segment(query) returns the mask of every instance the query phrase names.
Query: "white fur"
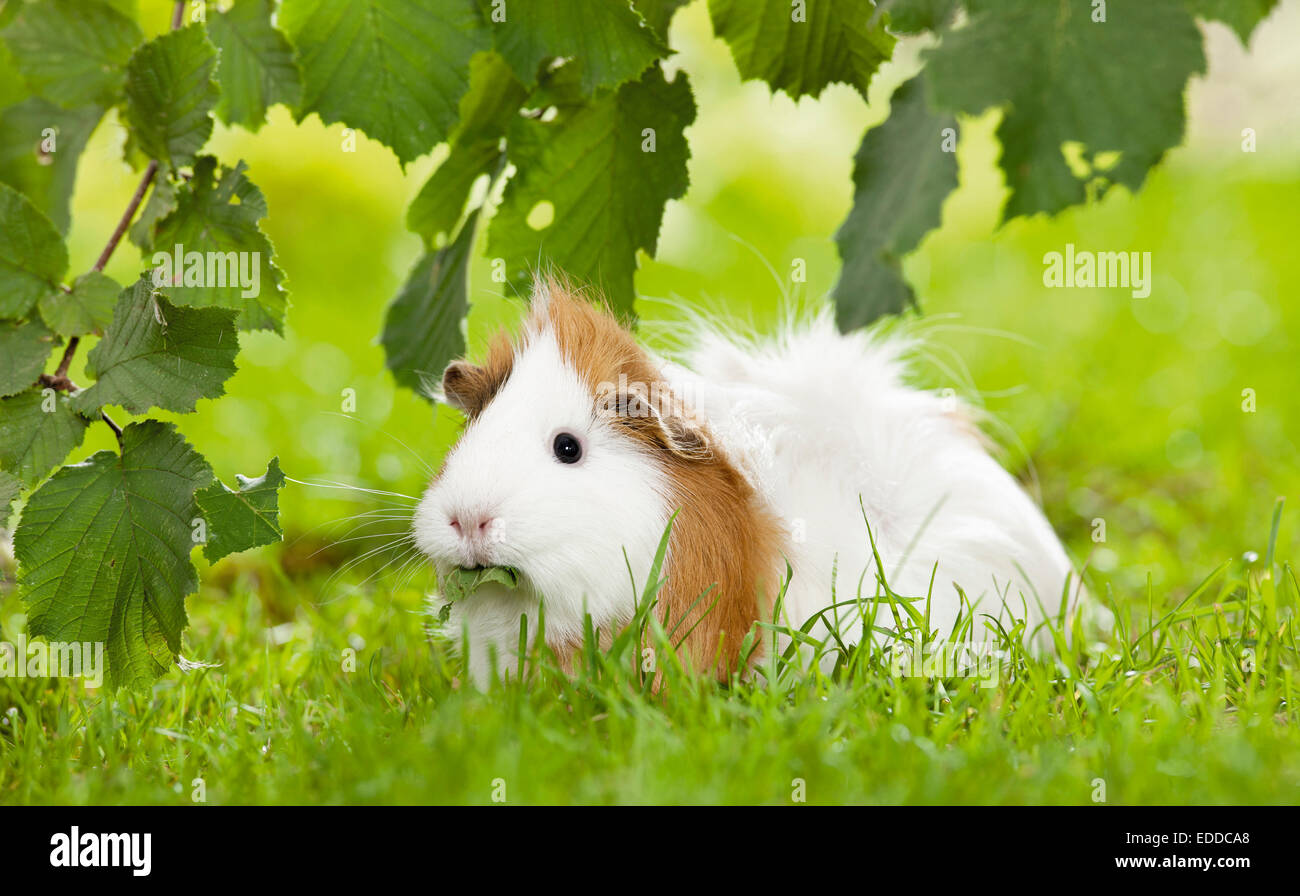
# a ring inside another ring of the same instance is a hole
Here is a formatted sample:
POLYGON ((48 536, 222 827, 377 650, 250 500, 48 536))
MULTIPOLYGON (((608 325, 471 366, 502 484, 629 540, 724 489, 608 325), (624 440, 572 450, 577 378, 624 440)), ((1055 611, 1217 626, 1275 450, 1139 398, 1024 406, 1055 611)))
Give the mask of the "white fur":
MULTIPOLYGON (((809 323, 795 324, 766 345, 741 345, 714 331, 702 330, 687 366, 667 365, 666 374, 693 397, 729 456, 740 466, 792 535, 787 554, 794 573, 783 605, 788 622, 798 625, 831 604, 833 570, 837 602, 877 593, 875 565, 867 527, 869 522, 890 588, 901 596, 930 598, 930 628, 947 637, 962 609, 958 585, 976 610, 975 641, 988 638, 983 613, 1008 623, 1025 618, 1031 635, 1046 616, 1058 614, 1072 568, 1061 543, 1038 507, 969 430, 970 411, 955 399, 910 387, 903 378, 907 341, 874 333, 840 334, 827 313, 809 323)), ((861 638, 863 620, 851 606, 837 613, 837 627, 852 643, 861 638)), ((891 612, 885 607, 876 622, 892 628, 891 612)), ((1071 608, 1081 593, 1077 583, 1068 589, 1071 608)), ((1035 644, 1049 646, 1049 635, 1039 630, 1035 644)), ((924 613, 924 600, 912 605, 924 613)))
MULTIPOLYGON (((890 586, 899 595, 925 597, 932 579, 931 627, 946 636, 959 614, 958 584, 979 611, 1002 619, 1027 618, 1030 631, 1059 609, 1072 564, 1042 512, 962 424, 957 402, 908 386, 904 380, 905 342, 862 333, 842 335, 827 315, 793 326, 765 346, 744 345, 702 329, 687 366, 666 364, 663 375, 703 418, 724 454, 739 467, 791 535, 787 550, 794 574, 784 604, 786 618, 796 626, 831 603, 833 569, 839 601, 876 594, 875 567, 864 517, 870 523, 890 586)), ((490 586, 453 608, 451 634, 467 634, 470 670, 480 683, 488 677, 491 653, 506 670, 514 663, 523 612, 535 634, 539 595, 546 595, 546 631, 551 643, 581 641, 584 612, 590 612, 597 627, 609 633, 632 615, 637 587, 643 585, 670 512, 663 470, 653 457, 595 412, 590 394, 547 330, 533 337, 501 391, 466 431, 416 511, 416 541, 443 571, 453 565, 496 564, 517 567, 526 577, 521 594, 490 586), (471 556, 449 520, 458 513, 486 512, 498 519, 489 548, 471 556), (552 438, 561 429, 572 431, 586 442, 581 464, 563 465, 552 456, 552 438)), ((838 629, 854 641, 862 638, 862 621, 851 608, 838 613, 838 629)), ((1071 585, 1071 605, 1080 592, 1071 585)))

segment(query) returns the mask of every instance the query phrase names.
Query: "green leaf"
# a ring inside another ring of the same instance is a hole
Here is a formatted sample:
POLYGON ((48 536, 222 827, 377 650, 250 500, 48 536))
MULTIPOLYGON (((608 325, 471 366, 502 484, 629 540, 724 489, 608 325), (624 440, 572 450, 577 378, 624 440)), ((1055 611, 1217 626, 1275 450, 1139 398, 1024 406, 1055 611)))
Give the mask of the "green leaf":
POLYGON ((888 14, 889 29, 895 33, 911 34, 927 31, 936 31, 950 24, 960 8, 960 0, 879 0, 876 5, 888 14))
POLYGON ((655 30, 646 26, 627 0, 549 0, 545 2, 509 3, 502 7, 503 15, 495 15, 490 0, 480 1, 493 36, 494 46, 524 84, 530 87, 536 83, 543 64, 558 58, 574 58, 579 65, 584 94, 591 94, 597 87, 613 87, 640 76, 655 59, 668 55, 668 48, 655 30))
POLYGON ((476 211, 464 224, 457 239, 446 248, 424 255, 417 264, 401 291, 388 308, 381 340, 385 351, 387 365, 399 383, 428 398, 430 384, 437 383, 447 364, 464 353, 465 342, 460 324, 468 312, 467 283, 470 252, 474 242, 477 220, 476 211))
POLYGON ((278 519, 278 491, 284 484, 285 478, 279 467, 278 458, 272 458, 263 477, 247 478, 237 474, 238 490, 231 490, 218 480, 195 493, 195 499, 207 522, 207 540, 204 546, 204 554, 210 562, 215 562, 224 556, 279 541, 283 534, 278 519))
POLYGON ((480 177, 490 173, 498 167, 504 158, 504 154, 497 141, 480 141, 467 144, 453 143, 450 154, 439 166, 414 199, 407 213, 407 228, 423 237, 427 246, 437 245, 440 237, 449 236, 460 221, 473 186, 480 177))
POLYGON ((256 131, 263 125, 268 107, 277 103, 295 106, 301 97, 301 83, 292 48, 285 37, 271 22, 275 7, 274 0, 239 0, 226 12, 215 12, 208 17, 207 26, 209 38, 221 53, 217 75, 222 95, 215 112, 226 123, 239 124, 256 131))
POLYGON ((56 337, 37 319, 23 322, 0 320, 0 396, 10 396, 22 391, 35 383, 43 371, 56 337))
POLYGON ((453 567, 439 582, 440 593, 443 599, 451 603, 464 599, 480 588, 491 583, 499 584, 511 590, 518 586, 519 572, 511 567, 499 566, 473 568, 453 567))
POLYGON ((67 251, 61 236, 50 220, 25 197, 7 185, 0 184, 0 318, 14 318, 24 316, 40 297, 57 288, 68 266, 67 251))
POLYGON ((898 313, 915 300, 901 273, 900 258, 916 247, 927 232, 940 224, 943 200, 957 185, 956 152, 944 150, 949 137, 955 144, 956 124, 952 116, 932 112, 928 106, 921 76, 902 84, 892 96, 889 118, 867 132, 855 157, 853 206, 835 237, 844 265, 833 292, 838 326, 847 332, 889 313, 898 313))
POLYGON ((689 0, 633 0, 633 6, 646 22, 660 38, 666 41, 671 20, 677 10, 686 4, 689 0))
POLYGON ((107 5, 96 0, 45 0, 39 3, 25 5, 4 32, 4 37, 23 75, 36 93, 65 107, 115 104, 120 97, 124 79, 124 67, 143 35, 136 23, 107 5))
POLYGON ((213 126, 211 113, 219 98, 219 89, 212 77, 217 64, 217 53, 201 26, 196 25, 163 34, 140 47, 129 60, 126 88, 126 118, 141 151, 171 170, 190 165, 211 134, 213 126))
POLYGON ((219 168, 213 156, 201 156, 195 164, 192 177, 177 190, 174 209, 156 224, 151 267, 163 273, 170 298, 179 305, 198 307, 219 306, 239 310, 239 329, 268 329, 281 333, 288 300, 281 285, 282 275, 273 262, 274 249, 258 224, 268 211, 262 192, 245 176, 246 165, 241 161, 233 168, 219 168), (182 254, 178 265, 176 255, 178 245, 182 254))
POLYGON ((477 54, 471 62, 470 88, 460 102, 460 123, 450 142, 450 154, 439 166, 412 202, 407 215, 407 228, 424 237, 427 245, 435 245, 441 235, 451 236, 460 220, 473 185, 481 176, 495 171, 502 163, 502 140, 527 96, 527 92, 497 53, 477 54))
POLYGON ((3 5, 3 0, 0 0, 0 107, 9 106, 30 97, 32 93, 18 69, 17 64, 3 39, 3 29, 6 24, 5 19, 7 10, 17 11, 17 7, 11 4, 7 7, 3 5))
POLYGON ((1277 5, 1277 0, 1186 0, 1187 6, 1193 14, 1204 19, 1223 22, 1235 31, 1243 45, 1248 45, 1250 37, 1254 29, 1277 5))
POLYGON ((93 333, 101 335, 111 320, 116 301, 123 288, 110 278, 98 272, 92 271, 78 278, 68 293, 61 289, 41 299, 38 306, 41 317, 54 331, 65 337, 79 336, 93 333))
POLYGON ((10 398, 0 399, 0 469, 16 477, 27 486, 33 486, 66 458, 68 454, 82 442, 89 421, 73 411, 68 396, 53 390, 33 387, 10 398))
POLYGON ((134 20, 138 19, 139 9, 138 0, 102 0, 107 4, 122 14, 134 20))
POLYGON ((303 79, 303 99, 297 114, 300 120, 315 111, 326 124, 342 122, 391 147, 403 165, 445 139, 456 122, 457 104, 467 88, 470 57, 489 46, 490 35, 470 0, 283 0, 279 20, 294 47, 303 79))
POLYGON ((8 529, 13 506, 20 496, 22 489, 22 484, 18 478, 10 474, 0 470, 0 529, 8 529))
POLYGON ((1106 174, 1111 182, 1138 189, 1150 167, 1183 138, 1184 88, 1191 75, 1205 70, 1201 33, 1180 0, 1109 0, 1106 23, 1091 21, 1092 5, 1019 0, 967 0, 971 16, 967 26, 948 33, 941 44, 928 54, 927 80, 938 104, 953 111, 977 114, 992 106, 1006 109, 998 132, 1002 148, 1001 166, 1011 191, 1003 219, 1042 212, 1051 214, 1086 199, 1086 184, 1095 174, 1080 178, 1073 173, 1061 148, 1069 141, 1083 144, 1087 160, 1109 150, 1121 153, 1120 162, 1106 174))
POLYGON ((805 95, 818 96, 828 84, 838 82, 853 85, 865 98, 870 80, 880 65, 891 57, 895 41, 875 19, 875 8, 871 0, 807 0, 806 5, 795 5, 785 0, 708 0, 715 33, 728 42, 742 79, 760 78, 795 98, 805 95))
POLYGON ((61 232, 66 233, 70 223, 69 206, 80 156, 104 112, 103 107, 91 106, 68 111, 37 96, 0 110, 0 180, 27 196, 39 210, 49 217, 61 232))
POLYGON ((519 115, 520 107, 528 97, 528 92, 499 54, 490 51, 477 54, 470 63, 470 87, 459 103, 459 121, 453 138, 460 143, 502 138, 519 115))
POLYGON ((123 432, 121 455, 103 450, 81 464, 64 467, 30 496, 14 536, 20 594, 27 604, 29 633, 53 641, 104 642, 109 686, 146 687, 175 661, 187 621, 183 599, 198 588, 197 574, 190 560, 193 526, 200 517, 193 493, 213 479, 208 463, 188 445, 171 424, 149 421, 129 425, 123 432))
POLYGON ((599 284, 614 307, 626 313, 632 311, 637 249, 654 252, 666 201, 683 195, 688 185, 687 165, 688 147, 682 130, 695 119, 695 104, 684 72, 668 83, 657 65, 642 76, 554 123, 520 121, 521 137, 512 140, 511 157, 520 170, 509 183, 489 231, 489 254, 506 258, 510 277, 522 291, 531 277, 529 266, 543 256, 571 275, 599 284), (545 201, 554 209, 551 225, 537 231, 527 222, 531 212, 545 201), (645 150, 653 138, 654 152, 645 150))
POLYGON ((121 293, 109 329, 87 357, 87 371, 97 379, 94 385, 72 396, 73 409, 88 415, 107 405, 119 405, 134 414, 142 414, 155 407, 182 413, 193 411, 197 400, 224 395, 224 383, 234 372, 238 345, 234 310, 219 308, 177 308, 144 277, 121 293))

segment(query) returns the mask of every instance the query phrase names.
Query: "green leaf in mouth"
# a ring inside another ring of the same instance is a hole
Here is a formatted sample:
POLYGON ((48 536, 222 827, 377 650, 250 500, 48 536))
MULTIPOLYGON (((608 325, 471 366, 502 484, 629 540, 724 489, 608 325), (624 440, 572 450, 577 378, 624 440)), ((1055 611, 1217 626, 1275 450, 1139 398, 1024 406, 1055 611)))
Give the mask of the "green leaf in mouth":
POLYGON ((442 597, 450 604, 464 599, 487 583, 497 583, 511 590, 518 586, 520 575, 516 569, 504 566, 490 566, 473 568, 455 567, 440 580, 442 597))

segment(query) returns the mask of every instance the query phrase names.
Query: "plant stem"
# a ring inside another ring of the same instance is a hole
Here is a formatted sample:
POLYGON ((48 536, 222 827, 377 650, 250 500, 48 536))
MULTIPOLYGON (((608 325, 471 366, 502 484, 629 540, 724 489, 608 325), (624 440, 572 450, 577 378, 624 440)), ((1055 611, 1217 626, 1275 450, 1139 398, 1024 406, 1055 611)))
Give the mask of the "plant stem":
POLYGON ((62 379, 66 379, 67 372, 77 348, 79 344, 79 337, 74 337, 70 338, 67 346, 56 371, 53 378, 57 380, 62 379))
POLYGON ((110 428, 114 433, 120 445, 122 437, 122 428, 109 417, 106 412, 101 411, 101 418, 110 428))
POLYGON ((147 191, 158 171, 159 163, 155 160, 151 160, 148 165, 127 208, 120 219, 108 242, 96 262, 92 270, 96 272, 102 272, 130 225, 144 198, 147 191))

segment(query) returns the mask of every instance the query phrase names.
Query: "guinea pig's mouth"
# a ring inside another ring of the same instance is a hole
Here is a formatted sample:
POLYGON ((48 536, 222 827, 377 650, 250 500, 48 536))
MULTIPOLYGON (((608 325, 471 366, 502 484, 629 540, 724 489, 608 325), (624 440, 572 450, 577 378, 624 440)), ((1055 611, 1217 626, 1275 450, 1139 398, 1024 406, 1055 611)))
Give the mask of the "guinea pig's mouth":
POLYGON ((514 567, 498 565, 481 565, 472 567, 460 566, 452 566, 445 575, 439 575, 439 588, 444 598, 451 602, 465 599, 482 587, 493 584, 512 590, 517 589, 522 579, 522 574, 514 567))
POLYGON ((478 564, 473 566, 456 566, 452 568, 462 574, 482 573, 492 570, 499 570, 503 574, 511 579, 513 584, 517 584, 521 574, 518 569, 510 566, 487 564, 478 564))

